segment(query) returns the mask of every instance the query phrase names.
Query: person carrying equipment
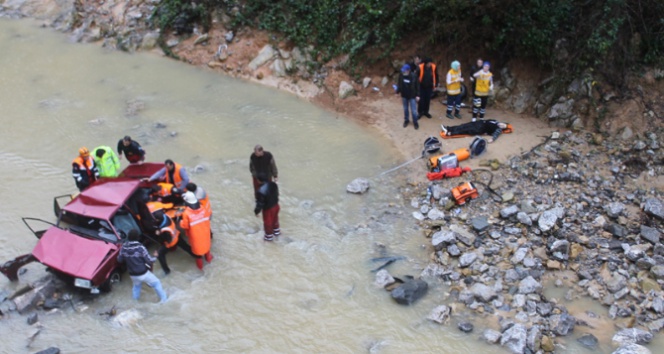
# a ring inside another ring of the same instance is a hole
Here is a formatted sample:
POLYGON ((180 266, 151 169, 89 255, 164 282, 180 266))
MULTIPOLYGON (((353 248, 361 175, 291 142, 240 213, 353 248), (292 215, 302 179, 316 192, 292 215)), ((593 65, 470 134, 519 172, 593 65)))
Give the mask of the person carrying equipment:
POLYGON ((489 94, 493 89, 493 74, 489 71, 490 67, 490 62, 485 61, 481 70, 473 74, 473 76, 476 80, 474 93, 472 117, 472 121, 475 121, 479 114, 480 119, 484 118, 489 94))
POLYGON ((99 178, 99 172, 94 160, 90 155, 89 150, 85 147, 79 148, 79 156, 72 161, 72 175, 75 180, 76 185, 79 191, 83 191, 95 181, 99 178))
POLYGON ((118 158, 114 151, 110 147, 106 146, 99 146, 93 150, 92 156, 99 170, 99 176, 105 178, 112 178, 117 177, 120 171, 120 163, 118 158))
POLYGON ((493 120, 479 120, 455 126, 447 126, 441 125, 442 130, 441 135, 443 136, 466 135, 470 136, 477 135, 492 135, 487 141, 490 143, 496 140, 504 131, 511 132, 511 127, 508 123, 500 122, 493 120))
POLYGON ((448 71, 446 80, 447 90, 447 106, 446 117, 450 119, 457 118, 462 119, 460 114, 461 102, 461 84, 464 80, 461 71, 459 61, 454 60, 451 64, 451 69, 448 71), (451 114, 454 109, 454 118, 451 114))

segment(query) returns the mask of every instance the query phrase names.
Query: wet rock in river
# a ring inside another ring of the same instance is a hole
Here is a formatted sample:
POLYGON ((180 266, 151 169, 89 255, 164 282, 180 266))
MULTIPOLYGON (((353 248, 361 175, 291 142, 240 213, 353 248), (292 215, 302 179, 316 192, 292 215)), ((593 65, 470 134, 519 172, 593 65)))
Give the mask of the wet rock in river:
POLYGON ((361 194, 367 192, 370 187, 370 184, 368 180, 363 178, 357 178, 348 184, 346 190, 348 193, 361 194))
POLYGON ((132 326, 143 318, 142 314, 136 309, 130 309, 121 312, 114 317, 113 316, 112 323, 121 327, 127 327, 132 326))
POLYGON ((27 321, 28 325, 32 325, 38 322, 38 314, 36 313, 32 314, 27 318, 27 321))
POLYGON ((440 305, 433 309, 431 313, 428 315, 427 319, 437 323, 442 324, 446 323, 450 316, 451 312, 451 308, 445 305, 440 305))
POLYGON ((472 323, 468 322, 462 322, 458 324, 459 331, 460 330, 465 333, 469 333, 473 331, 474 327, 472 323))
POLYGON ((598 339, 593 335, 588 333, 578 338, 577 337, 577 342, 590 349, 596 349, 598 345, 598 339))
POLYGON ((553 315, 549 317, 549 327, 551 331, 555 334, 559 336, 566 336, 573 331, 576 324, 576 319, 572 316, 566 313, 557 315, 553 315))
POLYGON ((398 303, 404 305, 409 305, 413 303, 425 295, 428 289, 428 284, 424 281, 420 279, 410 279, 404 283, 400 286, 393 290, 392 289, 391 295, 394 300, 398 303))
POLYGON ((651 342, 653 338, 652 333, 638 328, 626 328, 617 332, 612 338, 612 342, 616 345, 623 345, 631 343, 638 344, 646 344, 651 342))
POLYGON ((525 326, 521 324, 515 324, 503 332, 501 337, 500 344, 515 354, 523 354, 526 348, 527 335, 527 331, 525 326))
POLYGON ((493 344, 498 343, 498 342, 501 338, 502 334, 499 332, 495 330, 491 329, 487 329, 483 332, 482 336, 487 342, 493 344))
POLYGON ((637 344, 633 344, 632 343, 621 346, 612 353, 613 354, 652 354, 652 352, 647 348, 643 346, 637 344))
POLYGON ((390 274, 387 270, 383 269, 376 273, 374 284, 379 287, 382 288, 395 282, 395 280, 390 274))
POLYGON ((51 347, 46 349, 35 353, 36 354, 58 354, 60 353, 60 349, 56 347, 51 347))

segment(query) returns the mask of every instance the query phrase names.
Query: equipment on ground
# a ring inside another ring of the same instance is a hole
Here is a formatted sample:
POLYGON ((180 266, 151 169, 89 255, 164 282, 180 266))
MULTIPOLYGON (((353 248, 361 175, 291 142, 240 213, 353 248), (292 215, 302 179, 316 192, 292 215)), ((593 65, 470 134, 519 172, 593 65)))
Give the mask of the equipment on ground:
POLYGON ((474 138, 469 147, 469 149, 470 157, 473 158, 479 156, 485 152, 486 152, 487 146, 487 141, 483 138, 478 136, 474 138))
POLYGON ((438 152, 442 146, 440 142, 436 137, 430 136, 425 140, 424 145, 424 147, 423 156, 425 152, 429 154, 432 154, 438 152))
POLYGON ((438 172, 431 172, 427 173, 427 177, 430 181, 443 179, 446 178, 460 177, 467 172, 471 172, 471 167, 465 167, 463 168, 459 167, 454 168, 442 170, 438 172))
POLYGON ((464 182, 456 187, 452 188, 451 192, 454 199, 457 205, 463 205, 470 200, 475 199, 479 197, 479 193, 475 185, 471 182, 464 182))

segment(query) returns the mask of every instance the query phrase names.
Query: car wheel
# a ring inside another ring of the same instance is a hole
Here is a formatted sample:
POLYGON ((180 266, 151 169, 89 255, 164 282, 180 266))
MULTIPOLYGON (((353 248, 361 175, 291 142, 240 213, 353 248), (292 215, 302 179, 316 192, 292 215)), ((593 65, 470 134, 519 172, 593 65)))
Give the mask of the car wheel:
POLYGON ((112 290, 113 284, 117 283, 121 281, 121 275, 120 271, 117 269, 113 271, 109 277, 99 288, 102 292, 109 292, 112 290))

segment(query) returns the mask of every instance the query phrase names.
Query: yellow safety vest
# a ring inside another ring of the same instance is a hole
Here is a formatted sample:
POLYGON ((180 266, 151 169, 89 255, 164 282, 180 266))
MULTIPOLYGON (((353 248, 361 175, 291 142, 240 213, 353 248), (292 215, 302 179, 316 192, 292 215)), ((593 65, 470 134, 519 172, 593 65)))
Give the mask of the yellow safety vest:
POLYGON ((481 71, 480 74, 476 79, 475 96, 488 96, 489 94, 491 82, 492 74, 491 72, 487 72, 481 71))
POLYGON ((447 84, 447 94, 450 95, 456 95, 460 94, 461 90, 461 83, 458 81, 461 77, 461 71, 455 71, 454 69, 450 69, 448 73, 451 77, 452 84, 447 84))
POLYGON ((94 159, 97 166, 99 170, 99 177, 115 177, 119 174, 120 164, 119 160, 113 149, 107 146, 100 146, 95 148, 91 154, 94 159), (101 149, 105 151, 105 154, 100 158, 96 157, 96 152, 101 149))

